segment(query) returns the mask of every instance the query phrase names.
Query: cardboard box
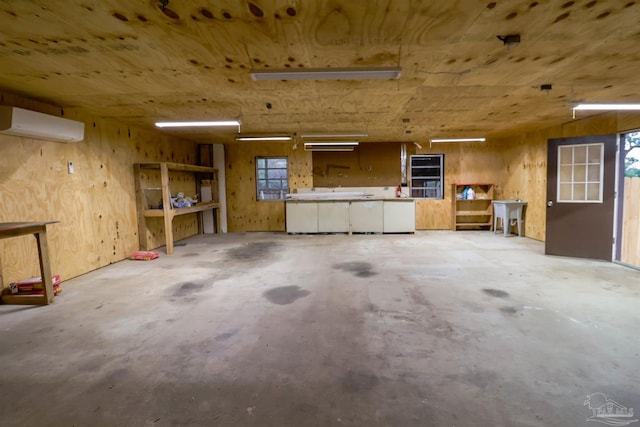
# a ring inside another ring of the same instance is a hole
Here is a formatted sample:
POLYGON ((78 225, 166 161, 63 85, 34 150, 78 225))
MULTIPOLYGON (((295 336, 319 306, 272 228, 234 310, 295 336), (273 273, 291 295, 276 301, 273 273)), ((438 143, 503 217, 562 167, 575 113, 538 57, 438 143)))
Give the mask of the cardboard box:
MULTIPOLYGON (((41 277, 35 277, 26 279, 10 284, 10 289, 12 294, 23 295, 40 295, 44 294, 44 285, 41 277)), ((61 280, 59 275, 52 276, 54 296, 61 292, 60 284, 61 280)))

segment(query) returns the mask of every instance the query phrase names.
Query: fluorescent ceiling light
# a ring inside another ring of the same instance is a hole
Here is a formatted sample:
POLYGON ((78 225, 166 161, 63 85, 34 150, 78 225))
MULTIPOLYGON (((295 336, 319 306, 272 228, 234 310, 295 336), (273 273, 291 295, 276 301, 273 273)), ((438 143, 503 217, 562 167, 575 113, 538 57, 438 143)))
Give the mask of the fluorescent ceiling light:
POLYGON ((237 141, 288 141, 292 140, 292 136, 278 135, 280 136, 273 135, 275 136, 238 136, 234 139, 237 141))
POLYGON ((352 146, 344 146, 342 147, 305 147, 304 150, 307 151, 330 152, 350 152, 354 151, 354 147, 352 146))
POLYGON ((369 135, 365 133, 349 132, 343 132, 339 133, 311 133, 301 134, 300 137, 305 138, 329 138, 350 137, 355 137, 353 138, 362 137, 366 137, 369 135))
POLYGON ((359 142, 355 141, 332 141, 330 142, 324 141, 320 142, 310 142, 304 143, 305 147, 327 146, 355 146, 359 145, 359 142))
POLYGON ((483 138, 447 138, 443 139, 431 139, 430 142, 435 143, 456 142, 483 142, 487 139, 483 138))
POLYGON ((250 70, 250 76, 254 81, 277 80, 314 80, 337 79, 345 80, 356 79, 371 79, 375 78, 388 79, 398 79, 401 74, 401 67, 350 67, 348 68, 310 68, 288 69, 272 69, 250 70))
POLYGON ((580 104, 574 107, 573 110, 640 110, 640 104, 599 104, 595 103, 593 104, 580 104))
POLYGON ((155 126, 162 128, 167 127, 215 127, 236 126, 240 127, 240 122, 236 120, 231 120, 227 121, 210 121, 172 122, 156 122, 155 126))

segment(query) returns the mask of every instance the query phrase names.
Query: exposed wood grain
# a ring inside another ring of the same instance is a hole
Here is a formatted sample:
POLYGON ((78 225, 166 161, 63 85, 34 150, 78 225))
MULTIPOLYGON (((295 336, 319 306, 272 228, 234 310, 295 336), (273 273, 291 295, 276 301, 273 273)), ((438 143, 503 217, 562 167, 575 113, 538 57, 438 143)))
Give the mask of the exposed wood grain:
MULTIPOLYGON (((0 135, 0 158, 4 164, 0 169, 0 192, 4 206, 0 213, 0 222, 61 220, 48 233, 52 274, 59 274, 65 280, 123 259, 139 248, 133 164, 137 162, 166 161, 192 163, 195 159, 195 144, 122 124, 114 120, 98 118, 83 112, 65 109, 65 117, 85 121, 85 141, 78 143, 66 144, 4 135, 0 135), (75 174, 67 174, 67 160, 73 160, 75 167, 75 174)), ((40 275, 37 251, 31 237, 18 237, 0 242, 0 255, 5 285, 13 281, 40 275)), ((5 93, 0 94, 5 103, 59 115, 61 109, 5 93)), ((197 233, 195 214, 182 216, 173 223, 177 240, 197 233)), ((162 226, 151 224, 148 229, 153 248, 164 244, 162 226)), ((180 185, 193 185, 193 181, 177 178, 180 185)))
POLYGON ((632 265, 640 267, 640 178, 634 178, 626 177, 624 180, 624 202, 622 226, 622 248, 620 261, 632 265))
POLYGON ((400 151, 400 144, 382 143, 365 143, 355 147, 354 152, 313 152, 312 158, 313 164, 313 187, 381 187, 386 186, 395 187, 401 183, 400 151))
MULTIPOLYGON (((70 0, 63 2, 3 2, 0 6, 0 54, 3 66, 0 87, 34 98, 93 111, 102 117, 117 118, 133 125, 150 127, 157 119, 241 118, 246 132, 270 132, 320 130, 346 124, 368 131, 370 141, 411 141, 415 138, 468 135, 501 136, 555 126, 570 120, 570 106, 578 100, 629 101, 638 96, 637 22, 638 1, 599 0, 594 2, 557 0, 531 1, 424 0, 393 2, 387 0, 294 2, 287 0, 264 2, 225 0, 214 2, 173 2, 163 10, 159 2, 115 0, 100 1, 70 0), (250 69, 289 69, 345 66, 401 66, 402 78, 396 81, 251 81, 250 69), (522 38, 520 45, 507 47, 496 36, 517 32, 522 38), (540 91, 541 84, 553 84, 551 92, 540 91)), ((232 143, 236 130, 199 129, 162 132, 196 138, 204 143, 232 143)))
POLYGON ((255 156, 284 156, 288 158, 289 170, 289 188, 308 188, 312 186, 311 165, 311 152, 306 152, 300 147, 296 150, 292 150, 292 144, 244 143, 240 144, 230 144, 225 147, 226 153, 227 210, 228 228, 230 232, 247 231, 285 231, 285 207, 283 201, 256 201, 255 164, 255 156))

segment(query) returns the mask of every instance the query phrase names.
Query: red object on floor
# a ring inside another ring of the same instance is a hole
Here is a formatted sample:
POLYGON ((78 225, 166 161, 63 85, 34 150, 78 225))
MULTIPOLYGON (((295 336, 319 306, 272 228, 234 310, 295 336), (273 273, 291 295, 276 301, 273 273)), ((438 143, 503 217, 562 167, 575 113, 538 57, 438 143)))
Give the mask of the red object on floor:
MULTIPOLYGON (((15 289, 18 291, 14 294, 21 295, 43 295, 44 293, 42 278, 40 277, 35 277, 26 279, 19 281, 15 283, 15 289)), ((61 291, 61 287, 60 286, 61 280, 59 275, 53 275, 52 278, 54 295, 58 295, 61 291)))
POLYGON ((159 257, 159 252, 155 251, 135 251, 130 255, 129 259, 134 260, 142 260, 147 261, 155 259, 159 257))

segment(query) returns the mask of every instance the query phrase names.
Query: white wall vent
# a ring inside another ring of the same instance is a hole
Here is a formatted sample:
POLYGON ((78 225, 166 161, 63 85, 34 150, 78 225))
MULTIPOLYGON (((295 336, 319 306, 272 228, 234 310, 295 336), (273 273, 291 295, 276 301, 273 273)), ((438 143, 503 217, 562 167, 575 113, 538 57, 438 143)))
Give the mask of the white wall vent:
POLYGON ((77 142, 84 140, 84 123, 68 119, 10 106, 0 106, 0 133, 5 134, 51 141, 66 142, 77 142))

